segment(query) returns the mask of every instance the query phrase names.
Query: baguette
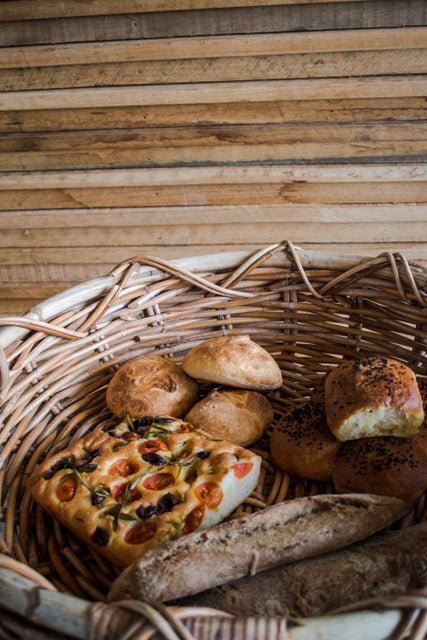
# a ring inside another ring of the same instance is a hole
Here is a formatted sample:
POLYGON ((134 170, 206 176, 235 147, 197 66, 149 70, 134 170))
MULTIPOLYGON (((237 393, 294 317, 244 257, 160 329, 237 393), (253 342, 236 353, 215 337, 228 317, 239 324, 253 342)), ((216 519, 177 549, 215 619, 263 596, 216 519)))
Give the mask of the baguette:
POLYGON ((426 587, 427 583, 427 522, 400 530, 379 534, 366 541, 355 543, 349 547, 314 558, 271 569, 251 578, 246 577, 203 593, 172 602, 179 606, 202 606, 211 607, 240 616, 310 616, 323 615, 335 609, 365 599, 403 593, 408 588, 426 587))
POLYGON ((199 592, 284 563, 296 561, 342 547, 364 538, 384 528, 407 513, 409 507, 403 502, 394 498, 355 494, 341 495, 323 495, 301 498, 275 505, 255 513, 215 526, 208 530, 191 534, 147 553, 124 571, 113 584, 109 596, 110 600, 129 598, 166 601, 199 592))

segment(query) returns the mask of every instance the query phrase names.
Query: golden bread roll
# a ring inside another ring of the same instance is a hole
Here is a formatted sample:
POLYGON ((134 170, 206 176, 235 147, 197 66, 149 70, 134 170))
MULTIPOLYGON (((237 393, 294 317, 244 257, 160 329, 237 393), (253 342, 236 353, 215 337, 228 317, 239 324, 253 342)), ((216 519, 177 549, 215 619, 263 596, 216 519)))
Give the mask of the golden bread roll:
POLYGON ((268 400, 260 393, 255 391, 239 389, 219 389, 211 391, 208 395, 193 406, 184 418, 198 429, 202 430, 214 438, 225 439, 237 445, 246 446, 255 442, 261 437, 273 419, 273 410, 268 400))
POLYGON ((301 407, 297 407, 276 424, 270 439, 270 449, 273 461, 280 468, 290 475, 303 479, 325 481, 331 479, 334 465, 339 450, 340 444, 328 429, 323 402, 316 402, 310 401, 301 407))
POLYGON ((191 349, 184 357, 182 365, 187 374, 199 380, 208 381, 235 387, 257 390, 267 390, 277 388, 282 384, 282 377, 280 369, 274 359, 264 348, 252 341, 248 335, 239 335, 237 336, 223 336, 210 339, 203 342, 191 349))
POLYGON ((149 415, 169 415, 181 418, 199 398, 199 390, 197 382, 188 376, 178 365, 168 358, 156 355, 144 355, 128 361, 115 373, 108 386, 106 396, 106 402, 112 413, 119 417, 131 416, 133 418, 139 418, 149 415))
POLYGON ((410 503, 415 502, 427 489, 427 427, 423 426, 417 435, 406 438, 396 437, 386 437, 366 438, 347 442, 341 445, 335 464, 333 476, 333 482, 338 493, 356 492, 361 493, 371 493, 399 498, 410 503))
POLYGON ((424 419, 423 404, 414 372, 404 364, 390 358, 376 356, 357 360, 346 360, 327 375, 325 383, 325 403, 328 426, 335 437, 342 442, 367 437, 389 436, 406 437, 416 434, 424 419))

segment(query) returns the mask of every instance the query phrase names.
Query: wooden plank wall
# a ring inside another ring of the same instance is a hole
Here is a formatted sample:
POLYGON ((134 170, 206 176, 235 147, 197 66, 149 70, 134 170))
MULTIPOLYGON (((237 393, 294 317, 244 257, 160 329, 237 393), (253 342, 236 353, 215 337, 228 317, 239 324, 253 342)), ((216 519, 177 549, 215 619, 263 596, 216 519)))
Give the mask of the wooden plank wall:
POLYGON ((168 258, 261 246, 287 238, 304 247, 372 255, 385 249, 402 250, 407 257, 427 262, 426 114, 427 4, 424 0, 346 0, 120 0, 66 0, 16 0, 0 2, 0 313, 22 312, 38 301, 80 281, 106 273, 113 265, 133 255, 145 254, 168 258))

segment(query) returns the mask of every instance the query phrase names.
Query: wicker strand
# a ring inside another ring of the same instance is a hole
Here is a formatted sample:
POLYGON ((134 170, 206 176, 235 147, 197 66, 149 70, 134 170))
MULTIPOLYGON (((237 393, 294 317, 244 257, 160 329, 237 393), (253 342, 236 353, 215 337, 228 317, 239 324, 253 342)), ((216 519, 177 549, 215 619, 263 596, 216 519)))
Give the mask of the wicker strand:
MULTIPOLYGON (((274 409, 273 428, 286 412, 304 402, 320 379, 346 356, 383 352, 415 368, 417 375, 427 375, 425 296, 427 273, 398 254, 383 255, 373 259, 337 257, 299 250, 287 241, 271 245, 249 257, 244 251, 230 257, 193 259, 172 264, 154 259, 137 258, 120 263, 110 275, 60 295, 60 300, 39 305, 50 321, 38 325, 35 313, 25 318, 27 329, 1 331, 0 374, 2 381, 0 484, 4 540, 0 536, 0 550, 21 560, 26 572, 33 571, 56 590, 44 602, 66 604, 74 598, 62 592, 77 594, 85 624, 92 608, 92 640, 153 640, 162 631, 142 613, 106 605, 108 590, 118 571, 112 565, 34 505, 27 484, 28 474, 51 452, 58 451, 95 427, 101 428, 110 417, 105 405, 105 390, 114 370, 131 357, 155 352, 180 362, 185 351, 211 336, 248 334, 274 356, 282 371, 285 384, 269 396, 274 409), (62 330, 72 335, 57 335, 62 330)), ((241 639, 245 633, 258 633, 257 640, 303 636, 303 627, 288 625, 285 619, 238 620, 221 618, 221 611, 207 619, 187 608, 179 612, 163 606, 145 610, 176 638, 189 638, 187 629, 199 640, 215 637, 241 639)), ((362 603, 354 614, 350 612, 350 625, 366 613, 365 625, 387 617, 386 633, 394 640, 419 640, 425 632, 427 595, 418 591, 384 605, 384 598, 362 603)), ((332 490, 330 485, 296 481, 272 466, 267 439, 255 445, 263 459, 262 473, 256 490, 230 518, 285 500, 332 490)), ((407 520, 407 525, 424 519, 427 505, 424 500, 407 520)), ((16 622, 14 634, 20 623, 35 627, 40 623, 30 614, 26 622, 16 622)), ((311 633, 323 624, 320 618, 311 625, 311 633)), ((6 585, 5 609, 9 603, 6 585)))
POLYGON ((248 258, 222 282, 222 286, 228 288, 232 287, 239 283, 243 278, 251 274, 253 270, 263 264, 266 260, 283 247, 283 243, 276 243, 262 249, 248 258))
POLYGON ((225 296, 228 297, 248 298, 252 297, 252 293, 241 291, 233 291, 210 282, 206 279, 199 276, 183 268, 176 268, 173 264, 158 258, 155 259, 147 256, 147 257, 132 257, 130 261, 147 266, 151 266, 155 268, 180 278, 207 292, 225 296))

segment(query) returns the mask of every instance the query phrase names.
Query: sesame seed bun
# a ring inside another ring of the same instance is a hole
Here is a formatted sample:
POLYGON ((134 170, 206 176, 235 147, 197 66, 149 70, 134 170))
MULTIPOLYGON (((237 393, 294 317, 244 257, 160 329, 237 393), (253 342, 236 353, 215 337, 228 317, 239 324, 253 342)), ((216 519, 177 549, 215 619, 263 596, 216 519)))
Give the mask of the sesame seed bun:
POLYGON ((305 479, 321 481, 329 480, 332 476, 334 463, 339 450, 340 444, 328 429, 323 402, 314 402, 310 401, 301 407, 296 408, 282 419, 273 430, 270 441, 270 447, 272 458, 276 465, 290 475, 305 479))
POLYGON ((325 382, 325 403, 328 426, 335 437, 342 442, 359 438, 389 436, 406 437, 416 434, 424 421, 423 405, 415 374, 409 367, 393 359, 379 356, 355 360, 346 360, 327 375, 325 382))
POLYGON ((355 492, 376 494, 396 497, 411 503, 415 502, 427 489, 427 427, 424 425, 416 436, 406 438, 386 437, 365 438, 347 442, 341 445, 336 461, 333 476, 333 481, 337 492, 342 493, 355 492))

